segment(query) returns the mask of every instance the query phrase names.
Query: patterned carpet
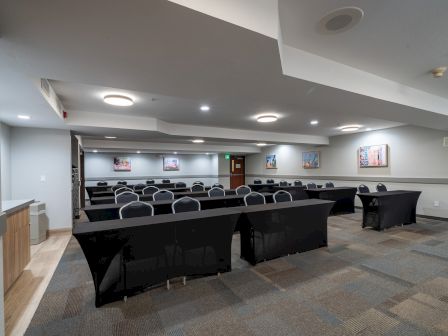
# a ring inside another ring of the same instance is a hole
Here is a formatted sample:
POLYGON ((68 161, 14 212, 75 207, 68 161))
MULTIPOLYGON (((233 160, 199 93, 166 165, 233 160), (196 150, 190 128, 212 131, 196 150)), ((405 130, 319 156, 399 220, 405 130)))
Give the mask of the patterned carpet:
POLYGON ((329 247, 265 262, 252 267, 239 259, 239 237, 235 234, 233 248, 233 271, 222 275, 189 280, 185 286, 178 280, 168 292, 164 287, 149 290, 142 294, 129 298, 127 302, 116 302, 97 309, 94 305, 94 288, 85 258, 75 239, 71 240, 30 325, 25 335, 305 335, 448 335, 448 223, 418 218, 418 224, 394 228, 381 232, 360 228, 361 213, 329 217, 329 247))

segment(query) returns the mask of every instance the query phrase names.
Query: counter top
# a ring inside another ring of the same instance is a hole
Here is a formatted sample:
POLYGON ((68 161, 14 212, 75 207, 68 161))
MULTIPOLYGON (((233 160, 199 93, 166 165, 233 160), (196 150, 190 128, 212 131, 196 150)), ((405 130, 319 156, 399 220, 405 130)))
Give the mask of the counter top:
POLYGON ((33 200, 35 199, 26 199, 24 200, 10 200, 2 201, 1 204, 1 212, 3 212, 7 214, 13 213, 24 208, 28 206, 35 201, 33 200))

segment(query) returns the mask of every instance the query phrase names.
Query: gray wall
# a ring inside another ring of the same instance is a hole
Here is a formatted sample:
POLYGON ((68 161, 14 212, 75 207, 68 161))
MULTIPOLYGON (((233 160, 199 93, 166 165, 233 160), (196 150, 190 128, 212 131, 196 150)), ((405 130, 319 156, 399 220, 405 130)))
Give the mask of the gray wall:
POLYGON ((425 128, 409 126, 404 126, 390 129, 330 137, 330 146, 313 147, 296 145, 284 145, 272 146, 264 148, 261 154, 248 155, 246 161, 248 180, 251 181, 258 176, 264 179, 269 175, 277 175, 290 181, 299 176, 304 182, 331 179, 338 185, 356 186, 363 182, 373 189, 379 180, 384 180, 389 187, 393 189, 423 190, 418 206, 418 213, 448 218, 448 148, 442 146, 443 137, 448 136, 448 132, 439 131, 425 128), (362 145, 371 145, 374 144, 389 144, 389 168, 358 168, 358 148, 362 145), (317 169, 303 169, 301 159, 302 152, 308 150, 319 150, 321 154, 321 167, 317 169), (265 154, 276 154, 278 169, 264 169, 265 154), (439 201, 439 206, 434 206, 434 201, 439 201), (436 178, 446 179, 441 181, 433 180, 436 178))
POLYGON ((28 128, 13 128, 11 130, 11 175, 12 199, 27 199, 32 198, 46 203, 50 229, 68 228, 72 226, 71 181, 71 145, 70 132, 63 130, 28 128), (41 181, 41 177, 45 177, 45 181, 41 181))
POLYGON ((0 160, 1 182, 1 194, 3 200, 11 200, 11 168, 10 164, 11 160, 11 154, 10 131, 10 127, 0 122, 0 154, 1 160, 0 160))

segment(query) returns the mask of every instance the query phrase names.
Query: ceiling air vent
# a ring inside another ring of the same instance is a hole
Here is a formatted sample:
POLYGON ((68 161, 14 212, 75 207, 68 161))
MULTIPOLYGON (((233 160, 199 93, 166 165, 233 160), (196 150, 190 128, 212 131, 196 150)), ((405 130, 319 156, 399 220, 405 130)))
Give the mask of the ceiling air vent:
POLYGON ((45 93, 48 98, 50 97, 50 85, 47 79, 41 79, 41 88, 44 93, 45 93))
POLYGON ((443 140, 443 147, 448 147, 448 137, 444 137, 443 140))

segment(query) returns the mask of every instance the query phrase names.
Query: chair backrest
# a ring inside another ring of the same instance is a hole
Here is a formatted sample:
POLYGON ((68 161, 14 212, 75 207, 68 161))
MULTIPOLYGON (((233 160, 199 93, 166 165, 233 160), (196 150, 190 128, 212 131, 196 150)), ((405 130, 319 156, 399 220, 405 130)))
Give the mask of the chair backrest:
POLYGON ((155 184, 155 180, 147 180, 146 183, 147 185, 151 185, 155 184))
POLYGON ((125 187, 125 185, 118 184, 111 187, 112 192, 113 191, 114 191, 121 188, 125 187))
POLYGON ((124 185, 126 186, 127 184, 127 182, 125 181, 118 181, 117 184, 124 185))
POLYGON ((253 205, 264 204, 266 203, 265 198, 263 195, 257 192, 250 192, 250 193, 245 195, 244 198, 244 202, 246 206, 253 205))
POLYGON ((201 181, 196 181, 192 184, 195 185, 193 184, 198 184, 204 186, 204 183, 201 181))
POLYGON ((280 181, 279 184, 281 186, 288 186, 288 182, 283 180, 284 181, 280 181))
POLYGON ((328 188, 334 188, 334 184, 331 182, 327 182, 326 184, 325 182, 325 187, 328 188))
POLYGON ((307 183, 307 189, 316 189, 317 187, 315 183, 311 182, 312 183, 307 183))
POLYGON ((193 184, 191 188, 190 188, 192 192, 199 191, 204 191, 205 189, 203 185, 199 184, 193 184))
POLYGON ((218 187, 214 187, 209 190, 208 191, 208 196, 210 197, 225 196, 225 190, 221 188, 218 187))
POLYGON ((268 184, 272 184, 275 183, 274 179, 267 179, 266 183, 268 184))
POLYGON ((134 185, 133 190, 135 191, 142 190, 147 186, 144 184, 140 184, 142 183, 134 185))
POLYGON ((370 193, 370 191, 369 187, 363 184, 362 184, 358 186, 358 192, 361 193, 370 193))
POLYGON ((274 203, 285 202, 292 202, 292 195, 288 192, 284 190, 279 190, 273 194, 273 197, 274 203))
POLYGON ((255 179, 254 182, 254 184, 262 184, 262 180, 260 179, 255 179))
POLYGON ((105 181, 99 181, 98 183, 97 181, 97 186, 106 186, 109 184, 105 181))
POLYGON ((172 203, 172 211, 173 213, 177 213, 195 211, 200 211, 201 207, 200 202, 196 199, 186 196, 185 196, 181 198, 172 203))
POLYGON ((245 195, 250 193, 251 192, 251 188, 245 185, 242 185, 238 187, 235 190, 236 194, 239 195, 245 195))
POLYGON ((154 186, 148 186, 143 189, 142 190, 142 194, 145 195, 152 195, 160 189, 154 186))
POLYGON ((133 201, 121 207, 119 211, 119 215, 120 219, 137 217, 152 216, 154 215, 154 209, 152 205, 151 204, 139 201, 133 201))
POLYGON ((116 204, 127 203, 134 201, 139 201, 139 195, 131 191, 125 191, 121 193, 116 195, 115 198, 115 202, 116 204))
POLYGON ((384 184, 380 183, 378 184, 377 184, 376 188, 378 192, 382 192, 387 191, 387 187, 384 184))
POLYGON ((302 186, 302 182, 299 180, 295 180, 294 182, 294 186, 302 186))
POLYGON ((186 183, 184 182, 178 182, 176 183, 175 184, 175 188, 184 188, 186 187, 186 183))
POLYGON ((162 189, 154 193, 153 192, 153 197, 154 201, 165 200, 172 200, 174 199, 174 195, 171 191, 162 189))
POLYGON ((223 185, 219 183, 215 183, 214 185, 213 183, 213 187, 217 187, 223 189, 224 189, 224 186, 223 185))
POLYGON ((163 178, 162 183, 170 183, 170 180, 168 179, 164 179, 163 178))
POLYGON ((122 187, 120 188, 115 190, 114 192, 115 196, 121 194, 121 193, 129 191, 129 192, 133 192, 134 191, 130 188, 126 187, 122 187))

